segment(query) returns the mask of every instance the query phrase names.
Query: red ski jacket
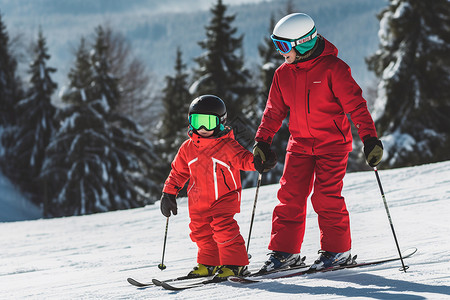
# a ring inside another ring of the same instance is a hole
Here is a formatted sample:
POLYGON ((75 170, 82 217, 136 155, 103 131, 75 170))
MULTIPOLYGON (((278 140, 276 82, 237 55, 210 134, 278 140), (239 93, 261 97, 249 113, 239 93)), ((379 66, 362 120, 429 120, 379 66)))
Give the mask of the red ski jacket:
POLYGON ((308 61, 291 64, 283 63, 275 72, 262 120, 256 134, 255 140, 271 143, 274 135, 279 129, 289 111, 289 129, 291 134, 287 148, 288 151, 316 155, 339 152, 350 152, 352 148, 351 126, 346 114, 349 114, 358 131, 361 140, 367 136, 377 136, 373 120, 368 110, 360 88, 351 76, 351 71, 348 65, 337 57, 338 49, 331 43, 324 38, 324 51, 317 57, 308 61))
POLYGON ((196 134, 190 134, 190 139, 185 141, 180 148, 171 165, 172 169, 165 183, 163 192, 176 195, 189 179, 188 192, 188 203, 190 216, 197 215, 204 217, 211 215, 225 213, 233 214, 240 212, 241 189, 240 170, 253 171, 255 170, 253 163, 253 154, 241 146, 234 138, 233 132, 227 128, 228 131, 223 136, 216 138, 204 138, 196 134))

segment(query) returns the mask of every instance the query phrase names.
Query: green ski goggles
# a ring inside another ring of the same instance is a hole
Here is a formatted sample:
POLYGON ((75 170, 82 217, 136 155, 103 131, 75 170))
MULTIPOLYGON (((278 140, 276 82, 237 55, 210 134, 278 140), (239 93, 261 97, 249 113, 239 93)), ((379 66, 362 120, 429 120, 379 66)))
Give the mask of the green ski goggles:
POLYGON ((219 124, 219 119, 220 118, 215 115, 201 114, 191 114, 189 117, 189 123, 192 128, 196 130, 203 128, 209 131, 215 129, 219 124))

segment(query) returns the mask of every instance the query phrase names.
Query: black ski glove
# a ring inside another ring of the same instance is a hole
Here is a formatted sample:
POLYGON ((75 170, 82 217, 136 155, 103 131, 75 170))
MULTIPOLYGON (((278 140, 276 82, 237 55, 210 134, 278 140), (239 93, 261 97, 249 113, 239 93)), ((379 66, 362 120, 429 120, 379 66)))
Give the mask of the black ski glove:
POLYGON ((369 165, 369 166, 373 167, 377 166, 380 162, 382 158, 383 154, 383 146, 381 141, 376 137, 369 137, 364 140, 364 152, 366 159, 366 160, 369 165))
POLYGON ((272 151, 269 144, 265 142, 259 141, 261 142, 256 142, 253 148, 254 161, 253 159, 253 161, 255 169, 260 173, 266 172, 275 167, 277 163, 277 158, 275 152, 272 151))
POLYGON ((161 211, 164 216, 169 217, 171 216, 172 211, 173 215, 177 215, 177 210, 176 195, 165 193, 163 192, 161 199, 160 207, 161 211))

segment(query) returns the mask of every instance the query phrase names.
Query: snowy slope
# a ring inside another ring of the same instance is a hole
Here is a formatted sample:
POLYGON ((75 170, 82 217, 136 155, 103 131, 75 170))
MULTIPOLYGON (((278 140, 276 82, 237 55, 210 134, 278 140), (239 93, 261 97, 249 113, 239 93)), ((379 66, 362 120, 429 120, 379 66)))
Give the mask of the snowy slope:
MULTIPOLYGON (((138 289, 128 284, 125 278, 130 277, 146 281, 154 277, 162 279, 185 274, 195 265, 196 246, 189 239, 186 199, 179 199, 179 214, 170 220, 165 262, 167 269, 161 272, 157 267, 161 260, 165 221, 159 210, 159 205, 148 206, 144 208, 78 217, 4 223, 0 223, 1 240, 0 247, 0 299, 153 299, 157 298, 172 299, 299 299, 341 299, 346 298, 369 299, 450 299, 450 211, 449 207, 450 189, 450 161, 441 163, 379 172, 382 181, 401 248, 418 247, 418 253, 406 261, 410 268, 407 273, 398 272, 398 263, 271 281, 245 286, 239 286, 228 283, 207 286, 180 292, 170 292, 157 287, 138 289)), ((351 216, 353 240, 353 254, 357 254, 360 260, 396 255, 396 250, 389 224, 373 171, 348 174, 345 179, 344 193, 351 216)), ((261 186, 250 248, 253 257, 250 265, 252 269, 259 268, 266 258, 272 211, 275 204, 278 185, 261 186)), ((316 213, 309 211, 306 236, 302 251, 309 263, 316 258, 319 245, 316 213)), ((242 213, 237 216, 244 237, 247 241, 249 225, 255 189, 248 189, 243 192, 242 213)))

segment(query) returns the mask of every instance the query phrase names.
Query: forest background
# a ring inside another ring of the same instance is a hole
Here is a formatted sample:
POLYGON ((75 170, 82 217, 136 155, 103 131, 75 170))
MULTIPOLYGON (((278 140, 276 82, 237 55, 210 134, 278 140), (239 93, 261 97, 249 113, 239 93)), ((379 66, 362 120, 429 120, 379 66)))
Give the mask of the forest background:
MULTIPOLYGON (((349 64, 376 118, 376 126, 385 145, 384 168, 407 166, 448 159, 449 127, 448 54, 449 2, 437 0, 428 5, 415 1, 380 1, 358 0, 328 1, 165 1, 140 0, 128 1, 58 1, 54 0, 20 1, 1 0, 0 4, 1 14, 1 97, 0 102, 2 146, 0 152, 2 172, 30 199, 41 208, 45 217, 77 215, 143 206, 155 202, 159 197, 163 182, 170 169, 170 163, 182 141, 186 138, 187 106, 195 96, 207 93, 216 94, 226 101, 229 112, 229 124, 234 128, 239 142, 249 150, 264 107, 273 72, 282 61, 268 37, 276 21, 288 13, 300 11, 312 15, 320 33, 337 46, 341 58, 349 64)), ((273 144, 280 160, 277 168, 264 177, 265 184, 278 182, 282 170, 288 134, 286 121, 273 144)), ((348 171, 367 170, 361 151, 362 143, 355 137, 348 171)), ((243 174, 244 187, 252 186, 256 180, 254 174, 243 174)))

